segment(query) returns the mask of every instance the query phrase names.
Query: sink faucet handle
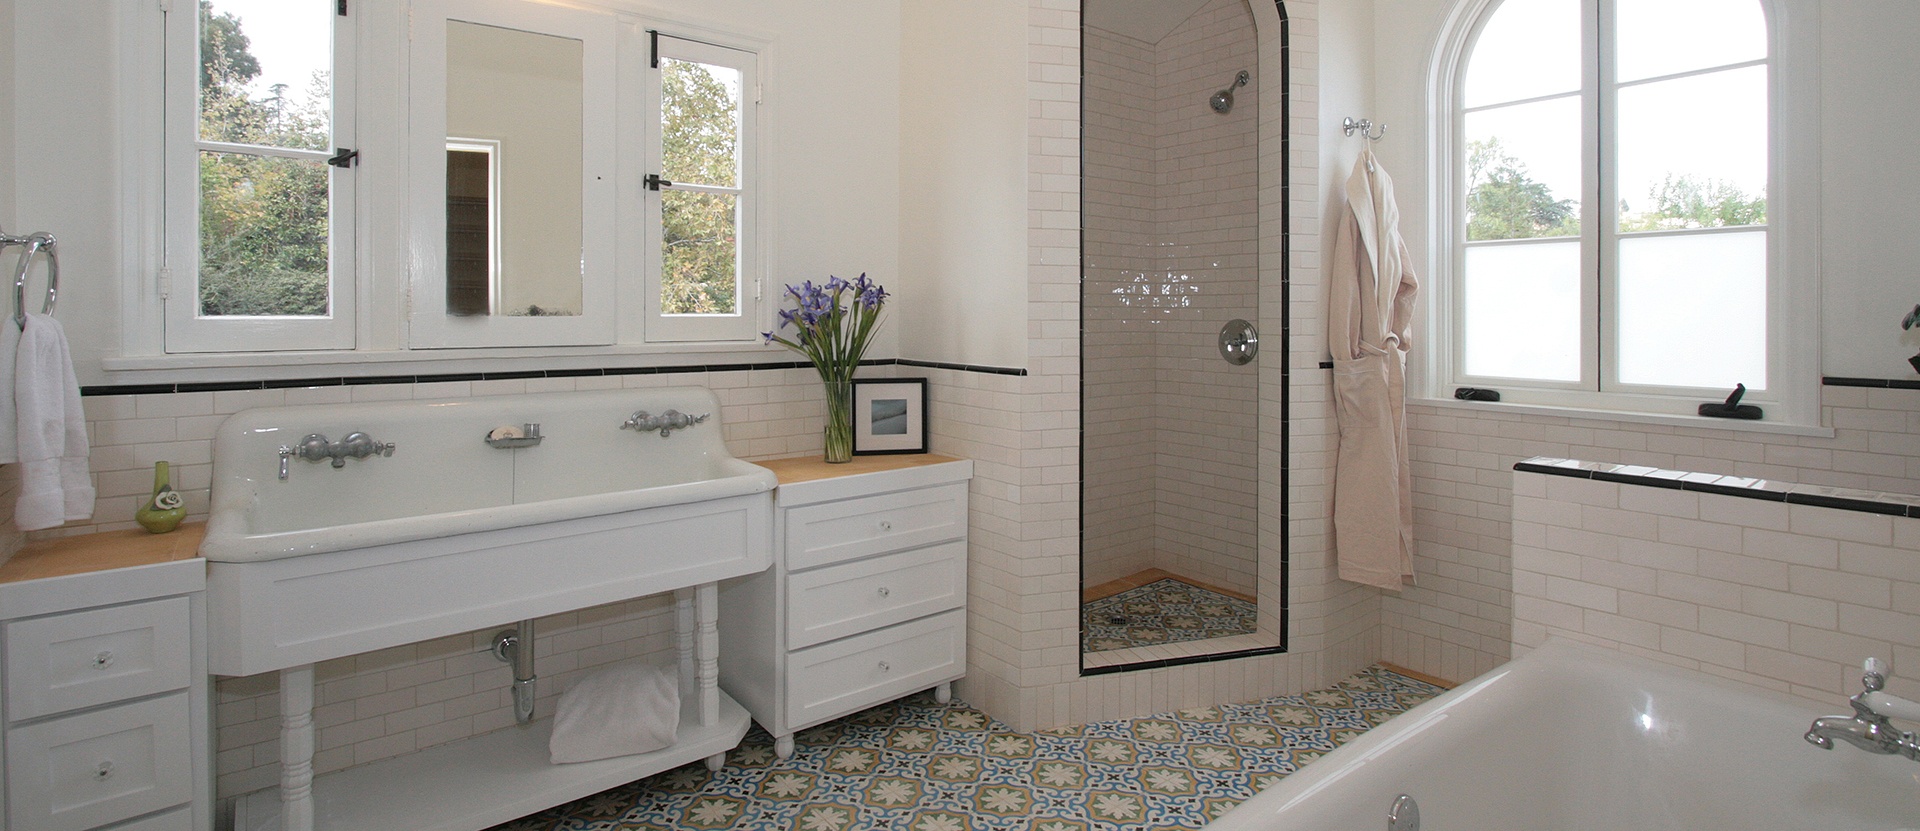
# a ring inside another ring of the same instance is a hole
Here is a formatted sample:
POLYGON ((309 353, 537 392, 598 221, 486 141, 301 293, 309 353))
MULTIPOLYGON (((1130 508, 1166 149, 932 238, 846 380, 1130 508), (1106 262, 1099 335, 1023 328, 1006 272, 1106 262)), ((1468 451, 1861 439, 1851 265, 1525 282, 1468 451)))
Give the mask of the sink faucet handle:
POLYGON ((1877 657, 1867 657, 1863 663, 1863 670, 1862 683, 1867 692, 1876 692, 1884 688, 1886 677, 1886 670, 1885 663, 1877 657))

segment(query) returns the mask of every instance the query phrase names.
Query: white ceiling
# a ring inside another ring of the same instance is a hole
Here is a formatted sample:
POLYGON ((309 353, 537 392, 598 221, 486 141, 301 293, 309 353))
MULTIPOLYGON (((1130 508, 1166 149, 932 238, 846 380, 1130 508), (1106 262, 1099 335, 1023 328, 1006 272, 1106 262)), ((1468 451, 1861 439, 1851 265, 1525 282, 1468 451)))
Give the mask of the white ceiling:
POLYGON ((1119 34, 1148 43, 1157 43, 1182 22, 1195 13, 1207 0, 1084 0, 1084 25, 1119 34))

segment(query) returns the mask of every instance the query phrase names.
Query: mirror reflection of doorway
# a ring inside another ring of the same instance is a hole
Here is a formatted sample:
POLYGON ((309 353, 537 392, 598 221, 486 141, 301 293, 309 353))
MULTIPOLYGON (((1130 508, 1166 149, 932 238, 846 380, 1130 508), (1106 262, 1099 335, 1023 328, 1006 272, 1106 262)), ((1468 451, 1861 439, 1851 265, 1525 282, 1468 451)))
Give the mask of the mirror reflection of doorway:
MULTIPOLYGON (((1083 672, 1279 649, 1284 605, 1276 598, 1262 622, 1260 587, 1275 584, 1261 560, 1262 483, 1281 491, 1261 469, 1263 435, 1274 432, 1263 421, 1262 378, 1282 379, 1284 326, 1264 327, 1262 300, 1276 297, 1262 282, 1261 210, 1285 198, 1262 192, 1262 130, 1284 122, 1276 113, 1262 120, 1262 101, 1284 100, 1285 74, 1279 67, 1263 72, 1259 26, 1248 0, 1084 0, 1082 51, 1082 333, 1081 645, 1083 672), (1224 352, 1222 328, 1247 321, 1271 331, 1268 355, 1237 363, 1224 352), (1262 99, 1267 83, 1278 97, 1262 99)), ((1283 418, 1283 404, 1264 402, 1283 418)))

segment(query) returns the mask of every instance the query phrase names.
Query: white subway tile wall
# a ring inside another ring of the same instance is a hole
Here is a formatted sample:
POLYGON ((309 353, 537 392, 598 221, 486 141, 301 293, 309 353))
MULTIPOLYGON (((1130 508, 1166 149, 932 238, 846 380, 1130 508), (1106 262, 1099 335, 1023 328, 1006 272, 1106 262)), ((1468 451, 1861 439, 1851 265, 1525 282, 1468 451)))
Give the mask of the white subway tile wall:
MULTIPOLYGON (((1457 682, 1486 671, 1510 658, 1511 620, 1520 605, 1512 598, 1514 571, 1509 550, 1521 544, 1540 546, 1512 525, 1512 464, 1533 456, 1570 458, 1906 494, 1920 489, 1920 390, 1830 386, 1822 390, 1823 421, 1835 430, 1832 439, 1574 418, 1519 415, 1432 405, 1409 406, 1409 428, 1415 488, 1416 584, 1382 598, 1383 659, 1457 682)), ((1796 549, 1772 554, 1775 559, 1826 556, 1805 527, 1783 537, 1796 514, 1760 509, 1753 500, 1721 500, 1644 488, 1622 493, 1619 512, 1591 511, 1589 536, 1619 536, 1623 558, 1650 567, 1669 557, 1694 558, 1725 543, 1736 527, 1746 544, 1796 549), (1637 540, 1638 533, 1656 527, 1672 539, 1637 540)), ((1675 574, 1666 578, 1696 603, 1727 589, 1696 574, 1675 574)), ((1754 589, 1798 595, 1775 574, 1771 585, 1754 589)), ((1700 568, 1722 568, 1729 564, 1710 556, 1700 568)), ((1802 519, 1803 524, 1842 520, 1802 519)))
POLYGON ((1084 219, 1087 273, 1082 293, 1087 417, 1083 584, 1096 585, 1154 567, 1242 592, 1257 592, 1258 366, 1231 366, 1216 354, 1217 330, 1231 318, 1259 319, 1259 83, 1256 25, 1247 0, 1211 0, 1153 44, 1093 28, 1086 31, 1084 219), (1230 114, 1215 113, 1207 102, 1244 70, 1251 76, 1230 114))
POLYGON ((1891 662, 1890 693, 1920 697, 1920 519, 1706 493, 1695 493, 1521 471, 1512 473, 1514 654, 1521 654, 1553 635, 1589 642, 1834 705, 1860 689, 1861 660, 1872 655, 1891 662))

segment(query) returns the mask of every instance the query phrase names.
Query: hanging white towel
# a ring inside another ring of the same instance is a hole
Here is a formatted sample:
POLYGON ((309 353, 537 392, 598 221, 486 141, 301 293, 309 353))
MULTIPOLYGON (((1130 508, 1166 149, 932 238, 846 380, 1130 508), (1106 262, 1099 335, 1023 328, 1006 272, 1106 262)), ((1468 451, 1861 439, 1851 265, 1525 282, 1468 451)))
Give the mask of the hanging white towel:
POLYGON ((13 401, 16 409, 19 460, 22 466, 21 492, 15 508, 15 522, 20 530, 28 531, 54 527, 69 521, 87 519, 92 515, 95 493, 88 471, 89 448, 76 378, 64 332, 58 322, 48 315, 29 314, 15 354, 13 401))
POLYGON ((1329 343, 1333 364, 1334 402, 1339 431, 1335 470, 1333 512, 1338 576, 1343 579, 1396 591, 1412 573, 1412 493, 1405 424, 1405 372, 1410 326, 1417 286, 1398 227, 1398 214, 1389 177, 1370 151, 1363 151, 1345 187, 1350 211, 1337 228, 1329 268, 1329 343))
POLYGON ((4 392, 15 388, 16 354, 21 334, 20 328, 12 324, 11 320, 0 314, 0 464, 11 464, 19 462, 17 413, 14 396, 4 392))

